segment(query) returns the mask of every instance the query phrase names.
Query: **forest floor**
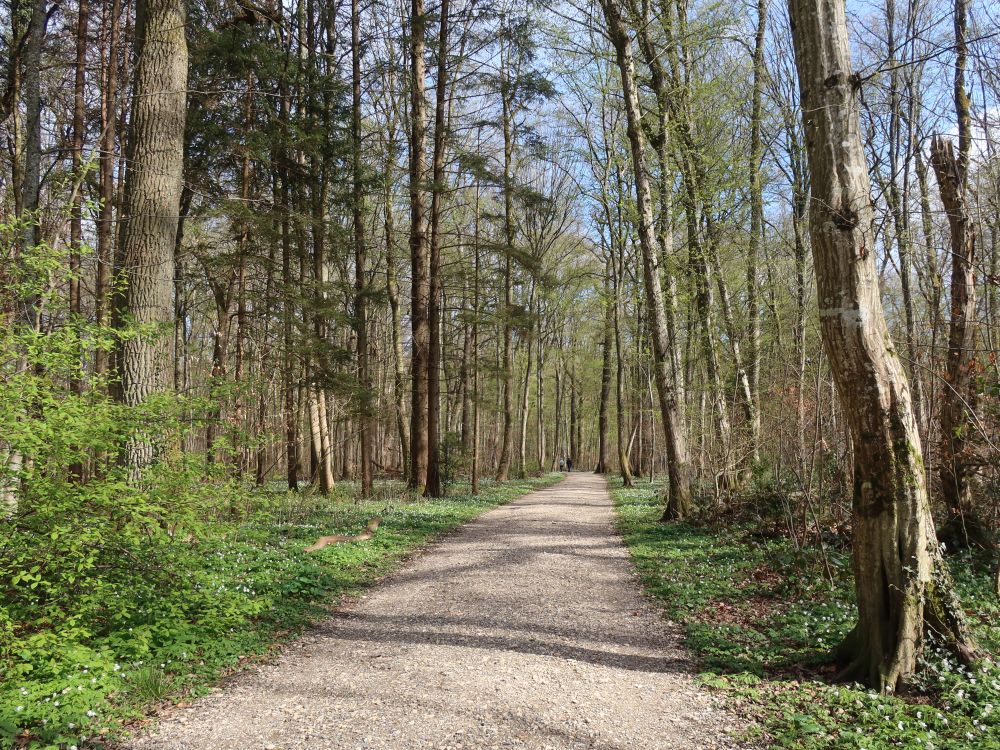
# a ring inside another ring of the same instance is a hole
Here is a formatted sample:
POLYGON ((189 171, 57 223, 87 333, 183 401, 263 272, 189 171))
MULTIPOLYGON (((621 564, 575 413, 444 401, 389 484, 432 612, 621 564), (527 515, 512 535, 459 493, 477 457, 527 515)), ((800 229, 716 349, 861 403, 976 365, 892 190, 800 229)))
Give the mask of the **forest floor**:
POLYGON ((736 747, 727 731, 741 724, 722 704, 720 693, 697 681, 677 630, 665 627, 660 612, 642 594, 621 539, 614 530, 612 504, 603 478, 576 472, 557 486, 537 491, 479 517, 410 562, 401 571, 300 638, 270 663, 238 677, 227 687, 167 716, 153 734, 137 739, 132 747, 143 750, 293 748, 682 748, 689 750, 736 747))
POLYGON ((665 614, 682 630, 684 643, 696 657, 702 683, 722 689, 754 719, 749 740, 788 750, 885 750, 892 748, 947 750, 1000 750, 1000 707, 1000 605, 993 591, 993 562, 989 556, 960 555, 951 558, 954 578, 973 633, 985 660, 972 671, 958 664, 946 654, 931 651, 924 656, 922 673, 905 697, 884 696, 855 684, 837 684, 830 654, 856 621, 849 538, 832 536, 821 547, 813 540, 799 548, 789 537, 781 517, 761 504, 759 513, 740 518, 703 519, 698 523, 659 523, 663 508, 658 487, 642 481, 626 491, 616 479, 613 491, 620 529, 647 591, 662 603, 665 614))

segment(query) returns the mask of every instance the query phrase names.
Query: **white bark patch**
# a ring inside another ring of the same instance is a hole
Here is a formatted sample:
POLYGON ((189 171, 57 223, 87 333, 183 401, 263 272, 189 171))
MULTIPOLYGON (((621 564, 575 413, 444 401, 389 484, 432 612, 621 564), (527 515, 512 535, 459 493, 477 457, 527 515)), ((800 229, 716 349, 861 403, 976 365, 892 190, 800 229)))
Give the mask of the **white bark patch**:
POLYGON ((841 319, 843 325, 847 326, 861 328, 864 324, 864 317, 863 310, 855 307, 841 307, 837 308, 824 308, 819 310, 819 314, 821 318, 837 317, 841 319))

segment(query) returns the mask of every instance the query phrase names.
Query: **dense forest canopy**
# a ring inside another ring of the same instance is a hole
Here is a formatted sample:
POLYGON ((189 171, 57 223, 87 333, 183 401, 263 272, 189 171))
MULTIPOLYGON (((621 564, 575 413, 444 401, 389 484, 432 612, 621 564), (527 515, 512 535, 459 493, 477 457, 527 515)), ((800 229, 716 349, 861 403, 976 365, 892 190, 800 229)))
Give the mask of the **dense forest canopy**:
POLYGON ((76 628, 83 643, 110 624, 109 603, 134 569, 155 589, 182 544, 211 536, 214 525, 248 519, 285 490, 331 499, 356 482, 358 497, 445 496, 454 483, 531 477, 569 468, 661 483, 664 522, 740 523, 763 518, 798 547, 852 544, 859 624, 837 650, 843 676, 891 693, 913 681, 928 640, 970 666, 989 656, 968 632, 944 554, 972 548, 993 551, 1000 517, 1000 359, 1000 10, 987 0, 798 0, 731 3, 689 0, 362 0, 3 0, 0 5, 0 515, 0 588, 11 605, 0 613, 0 664, 27 675, 35 652, 76 628))

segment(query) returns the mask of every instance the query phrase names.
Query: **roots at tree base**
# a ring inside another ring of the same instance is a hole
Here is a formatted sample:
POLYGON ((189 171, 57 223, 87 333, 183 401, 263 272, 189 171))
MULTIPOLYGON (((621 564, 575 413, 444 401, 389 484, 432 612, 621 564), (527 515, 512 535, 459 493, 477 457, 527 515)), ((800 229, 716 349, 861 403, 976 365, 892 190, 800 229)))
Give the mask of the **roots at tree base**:
MULTIPOLYGON (((975 645, 966 633, 966 626, 948 574, 938 569, 934 580, 928 583, 923 596, 923 617, 911 627, 919 632, 892 632, 892 643, 880 643, 869 633, 864 633, 859 622, 832 652, 833 659, 840 668, 835 679, 839 682, 858 682, 884 693, 905 694, 917 672, 920 655, 931 642, 956 657, 961 664, 971 667, 979 660, 975 645), (914 643, 911 659, 904 644, 914 643), (941 587, 934 584, 943 578, 941 587)), ((889 633, 889 622, 884 622, 884 631, 889 633)), ((905 606, 918 606, 915 601, 905 606)), ((900 622, 904 622, 909 618, 900 617, 900 622)))

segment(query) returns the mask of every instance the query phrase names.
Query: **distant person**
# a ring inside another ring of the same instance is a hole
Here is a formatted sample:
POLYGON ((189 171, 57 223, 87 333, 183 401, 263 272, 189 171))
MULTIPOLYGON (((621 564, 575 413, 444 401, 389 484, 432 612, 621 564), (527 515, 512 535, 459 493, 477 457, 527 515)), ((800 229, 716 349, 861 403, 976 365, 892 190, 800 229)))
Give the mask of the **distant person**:
POLYGON ((567 458, 566 464, 567 466, 567 470, 568 472, 572 472, 573 468, 573 462, 572 458, 567 458))
POLYGON ((562 472, 565 470, 566 463, 564 458, 560 456, 558 463, 559 471, 562 472))

